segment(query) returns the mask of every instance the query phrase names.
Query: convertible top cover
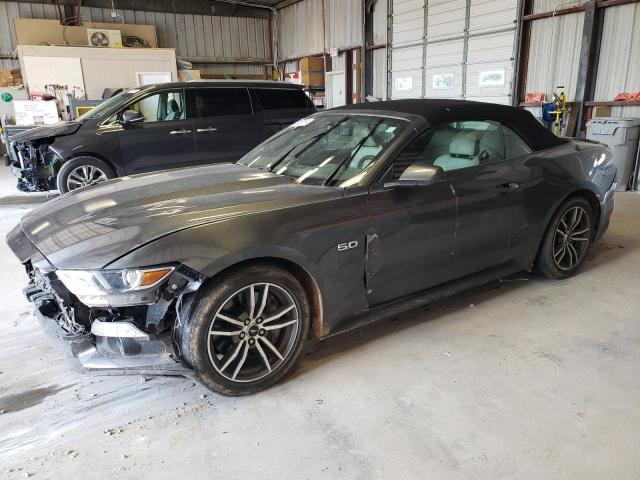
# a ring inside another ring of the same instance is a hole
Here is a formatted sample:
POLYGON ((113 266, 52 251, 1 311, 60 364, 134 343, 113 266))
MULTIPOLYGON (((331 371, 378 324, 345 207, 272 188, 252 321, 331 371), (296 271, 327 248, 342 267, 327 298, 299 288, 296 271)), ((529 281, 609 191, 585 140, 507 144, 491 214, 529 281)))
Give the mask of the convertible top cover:
POLYGON ((416 115, 422 117, 430 125, 447 122, 474 120, 491 120, 503 123, 520 135, 533 149, 537 151, 559 146, 567 143, 567 140, 558 137, 548 130, 528 111, 514 107, 489 103, 459 100, 439 99, 402 99, 398 100, 362 103, 339 107, 334 110, 371 110, 393 112, 416 115))

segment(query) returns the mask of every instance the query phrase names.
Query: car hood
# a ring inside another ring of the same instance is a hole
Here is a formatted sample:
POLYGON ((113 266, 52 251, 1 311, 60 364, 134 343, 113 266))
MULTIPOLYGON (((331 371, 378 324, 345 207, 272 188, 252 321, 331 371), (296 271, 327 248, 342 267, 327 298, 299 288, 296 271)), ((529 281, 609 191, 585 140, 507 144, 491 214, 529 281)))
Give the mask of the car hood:
POLYGON ((32 128, 11 136, 10 141, 24 142, 36 140, 45 138, 61 136, 73 134, 79 129, 82 124, 81 122, 60 122, 56 124, 32 128))
POLYGON ((236 164, 219 164, 209 166, 159 172, 115 179, 99 185, 78 190, 49 201, 22 218, 21 225, 24 233, 56 269, 102 268, 122 256, 156 239, 187 228, 240 216, 340 197, 343 191, 333 188, 298 184, 290 178, 236 164))

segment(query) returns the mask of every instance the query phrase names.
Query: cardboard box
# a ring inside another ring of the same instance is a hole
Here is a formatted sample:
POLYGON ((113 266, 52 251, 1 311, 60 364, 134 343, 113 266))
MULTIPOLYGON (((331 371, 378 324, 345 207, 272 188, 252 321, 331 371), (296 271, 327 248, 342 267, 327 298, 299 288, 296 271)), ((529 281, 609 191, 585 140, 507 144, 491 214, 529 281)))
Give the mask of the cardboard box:
POLYGON ((303 72, 320 72, 324 73, 324 59, 321 57, 305 57, 300 59, 300 70, 303 72))
POLYGON ((323 72, 309 72, 301 71, 301 83, 308 87, 317 87, 324 88, 325 82, 325 76, 323 72))
POLYGON ((179 81, 199 80, 201 79, 201 75, 200 70, 188 69, 184 69, 186 70, 179 70, 178 73, 178 77, 179 81))
POLYGON ((0 69, 0 86, 4 87, 11 86, 21 85, 23 83, 21 71, 20 69, 0 69))
POLYGON ((598 105, 593 107, 592 116, 593 118, 600 117, 611 117, 611 106, 598 105))
POLYGON ((63 26, 56 20, 15 18, 14 22, 17 45, 52 45, 85 46, 89 45, 87 34, 88 28, 106 30, 119 30, 123 39, 127 36, 135 36, 144 39, 151 48, 157 48, 157 40, 156 29, 154 25, 143 25, 123 24, 119 25, 112 23, 91 22, 86 26, 63 26))

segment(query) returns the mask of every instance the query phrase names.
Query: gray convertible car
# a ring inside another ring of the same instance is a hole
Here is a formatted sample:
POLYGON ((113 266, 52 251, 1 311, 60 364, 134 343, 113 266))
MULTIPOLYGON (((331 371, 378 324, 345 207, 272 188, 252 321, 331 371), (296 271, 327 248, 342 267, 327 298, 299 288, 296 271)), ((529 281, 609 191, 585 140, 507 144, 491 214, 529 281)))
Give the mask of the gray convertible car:
POLYGON ((270 386, 291 370, 309 337, 323 337, 524 270, 535 270, 549 278, 566 278, 580 269, 591 244, 605 233, 612 210, 616 171, 611 152, 599 144, 556 138, 523 109, 463 101, 403 100, 356 105, 320 113, 299 121, 253 149, 237 163, 165 171, 116 179, 61 196, 30 212, 8 236, 7 242, 25 267, 30 281, 25 292, 45 326, 57 330, 84 369, 96 370, 179 373, 191 368, 202 382, 215 391, 229 395, 247 394, 270 386))

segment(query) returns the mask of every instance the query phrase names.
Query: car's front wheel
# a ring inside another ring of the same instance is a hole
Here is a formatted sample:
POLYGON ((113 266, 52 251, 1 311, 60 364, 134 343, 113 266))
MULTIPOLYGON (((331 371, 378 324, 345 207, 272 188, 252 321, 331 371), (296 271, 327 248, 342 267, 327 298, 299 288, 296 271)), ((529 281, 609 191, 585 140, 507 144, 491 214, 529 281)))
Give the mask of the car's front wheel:
POLYGON ((226 395, 234 396, 254 393, 275 383, 291 369, 299 356, 309 329, 310 321, 309 303, 303 288, 296 278, 285 270, 269 265, 254 265, 224 276, 201 292, 192 309, 185 331, 185 342, 190 362, 201 381, 214 391, 226 395))
POLYGON ((108 164, 101 160, 90 156, 82 156, 70 160, 63 164, 58 173, 56 181, 58 189, 62 194, 79 188, 92 185, 106 181, 115 177, 114 171, 108 164))
POLYGON ((584 197, 574 196, 565 201, 556 212, 549 225, 537 258, 537 270, 546 277, 560 279, 569 277, 577 271, 586 259, 594 234, 595 227, 593 210, 590 204, 584 197))

